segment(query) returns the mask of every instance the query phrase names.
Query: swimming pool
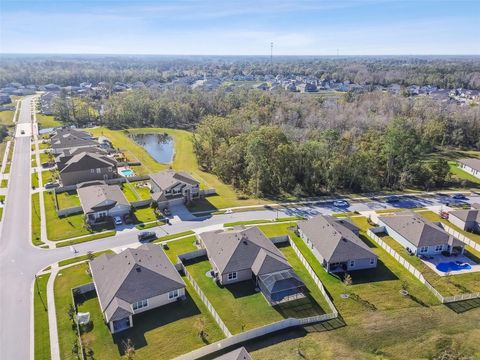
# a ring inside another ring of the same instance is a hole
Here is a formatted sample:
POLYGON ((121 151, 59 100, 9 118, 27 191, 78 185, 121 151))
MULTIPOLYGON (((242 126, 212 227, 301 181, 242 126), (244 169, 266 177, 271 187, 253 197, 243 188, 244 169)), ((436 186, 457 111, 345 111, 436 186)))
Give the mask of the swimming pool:
POLYGON ((462 270, 467 270, 471 269, 471 265, 467 263, 465 263, 450 261, 452 262, 445 262, 437 264, 436 269, 442 272, 446 272, 462 270))
POLYGON ((120 171, 122 175, 126 177, 130 177, 134 176, 134 172, 130 169, 124 169, 120 171))

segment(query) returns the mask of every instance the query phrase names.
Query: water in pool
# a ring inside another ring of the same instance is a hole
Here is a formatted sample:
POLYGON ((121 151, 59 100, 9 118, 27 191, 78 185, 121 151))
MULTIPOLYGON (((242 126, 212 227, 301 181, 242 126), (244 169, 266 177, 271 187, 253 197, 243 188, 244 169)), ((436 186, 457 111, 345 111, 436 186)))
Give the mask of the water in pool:
POLYGON ((446 272, 462 270, 467 270, 471 269, 471 267, 468 263, 464 263, 451 261, 452 262, 444 262, 440 263, 436 266, 437 270, 438 270, 442 272, 446 272))
POLYGON ((121 173, 124 175, 122 176, 129 177, 134 176, 134 172, 132 170, 128 169, 123 169, 125 170, 121 170, 121 173))
POLYGON ((138 144, 145 148, 145 149, 157 162, 162 163, 171 163, 173 159, 174 151, 174 142, 172 138, 166 134, 157 134, 151 133, 149 134, 130 134, 131 138, 138 144))

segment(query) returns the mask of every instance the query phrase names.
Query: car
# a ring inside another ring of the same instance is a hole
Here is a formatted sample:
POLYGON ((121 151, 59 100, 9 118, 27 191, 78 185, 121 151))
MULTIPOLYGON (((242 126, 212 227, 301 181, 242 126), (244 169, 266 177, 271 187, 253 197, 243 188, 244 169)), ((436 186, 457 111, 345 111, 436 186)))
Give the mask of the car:
POLYGON ((349 203, 347 201, 343 200, 337 200, 333 202, 333 205, 337 207, 348 207, 349 205, 349 203))
POLYGON ((143 231, 145 232, 140 232, 137 236, 138 240, 141 242, 149 242, 156 239, 157 237, 155 232, 149 231, 143 231))
POLYGON ((46 183, 44 187, 46 188, 44 189, 49 189, 56 188, 60 186, 59 183, 53 182, 50 182, 46 183))
POLYGON ((122 217, 116 216, 112 219, 114 220, 114 224, 117 225, 122 225, 123 223, 122 219, 120 218, 122 217))
POLYGON ((232 209, 227 209, 225 212, 225 214, 232 214, 233 213, 232 209))
POLYGON ((22 129, 21 132, 22 135, 25 134, 25 130, 22 129))
POLYGON ((458 193, 456 194, 455 194, 451 197, 454 199, 458 200, 462 200, 466 199, 466 196, 464 194, 458 193))
POLYGON ((390 196, 386 198, 386 202, 389 203, 396 203, 400 201, 400 200, 398 196, 390 196))

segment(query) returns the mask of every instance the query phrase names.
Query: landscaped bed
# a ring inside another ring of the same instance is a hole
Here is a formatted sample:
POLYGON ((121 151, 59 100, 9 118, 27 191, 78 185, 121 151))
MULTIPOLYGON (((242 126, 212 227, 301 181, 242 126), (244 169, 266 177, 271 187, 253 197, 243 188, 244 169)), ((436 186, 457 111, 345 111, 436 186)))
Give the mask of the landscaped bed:
MULTIPOLYGON (((199 334, 202 330, 207 334, 208 343, 220 340, 223 335, 208 312, 187 282, 187 300, 183 302, 177 302, 133 316, 133 328, 112 336, 104 322, 100 309, 97 297, 91 296, 78 306, 78 312, 90 312, 93 323, 92 330, 84 333, 82 339, 86 350, 92 349, 95 359, 111 359, 118 358, 123 354, 124 344, 129 338, 135 348, 135 358, 144 359, 156 358, 161 354, 162 358, 169 359, 190 351, 205 345, 199 334)), ((92 282, 91 277, 86 273, 87 267, 86 263, 62 270, 55 282, 55 297, 61 358, 65 359, 70 357, 72 345, 76 338, 67 314, 69 305, 71 301, 71 288, 92 282)))

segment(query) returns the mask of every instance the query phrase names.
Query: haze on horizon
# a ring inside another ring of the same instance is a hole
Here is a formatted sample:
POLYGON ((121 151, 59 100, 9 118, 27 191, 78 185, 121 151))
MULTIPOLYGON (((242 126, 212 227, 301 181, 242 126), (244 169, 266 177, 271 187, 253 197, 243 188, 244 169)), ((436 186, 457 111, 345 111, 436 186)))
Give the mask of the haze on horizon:
POLYGON ((480 55, 480 1, 436 1, 430 0, 408 1, 383 0, 309 1, 228 1, 168 1, 68 0, 24 1, 2 0, 0 11, 0 53, 83 54, 234 55, 270 55, 270 42, 274 41, 274 55, 334 55, 338 52, 342 55, 480 55))

